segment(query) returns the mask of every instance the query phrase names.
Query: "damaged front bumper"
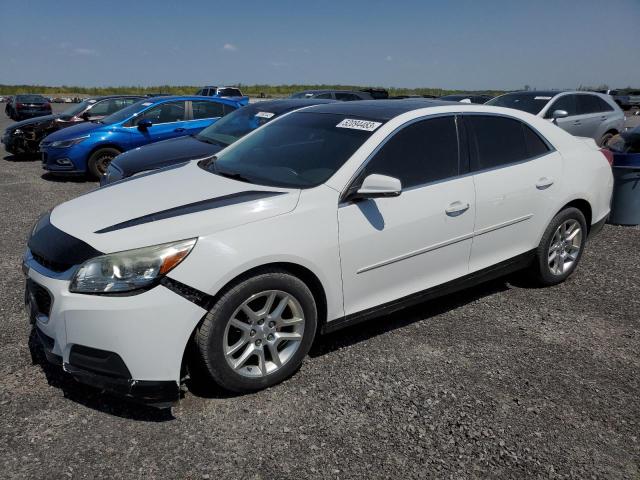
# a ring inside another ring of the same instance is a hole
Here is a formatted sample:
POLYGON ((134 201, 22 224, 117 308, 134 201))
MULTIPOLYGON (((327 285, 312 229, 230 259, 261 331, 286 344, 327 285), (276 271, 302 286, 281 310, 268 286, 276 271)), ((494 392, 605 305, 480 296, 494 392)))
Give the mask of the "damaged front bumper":
POLYGON ((65 272, 55 272, 43 266, 27 250, 22 268, 26 275, 25 308, 48 362, 61 366, 63 370, 80 382, 135 401, 161 408, 169 407, 180 398, 181 365, 186 345, 194 328, 206 312, 200 307, 162 286, 158 286, 146 292, 129 296, 97 296, 70 293, 68 287, 73 268, 65 272))

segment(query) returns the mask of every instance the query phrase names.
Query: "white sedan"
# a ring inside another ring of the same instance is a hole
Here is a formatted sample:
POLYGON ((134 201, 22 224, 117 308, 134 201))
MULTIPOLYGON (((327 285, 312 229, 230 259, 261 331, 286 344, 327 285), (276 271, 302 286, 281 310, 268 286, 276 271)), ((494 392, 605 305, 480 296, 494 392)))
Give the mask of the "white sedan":
POLYGON ((600 229, 608 216, 613 181, 609 162, 593 142, 575 138, 546 120, 512 109, 424 100, 377 100, 311 106, 276 119, 211 158, 194 161, 118 182, 60 205, 38 221, 29 239, 23 267, 27 277, 26 299, 34 326, 50 361, 58 363, 78 380, 158 405, 177 400, 180 382, 188 374, 243 393, 275 385, 296 371, 317 335, 524 268, 543 285, 557 284, 576 271, 588 237, 600 229))

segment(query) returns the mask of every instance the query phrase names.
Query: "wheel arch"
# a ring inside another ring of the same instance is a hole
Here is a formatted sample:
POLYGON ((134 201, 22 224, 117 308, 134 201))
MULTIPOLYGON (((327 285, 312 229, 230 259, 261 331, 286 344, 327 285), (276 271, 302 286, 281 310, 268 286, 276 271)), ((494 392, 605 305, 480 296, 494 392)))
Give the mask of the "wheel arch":
POLYGON ((593 211, 591 204, 586 200, 582 198, 578 198, 568 202, 561 208, 556 213, 556 215, 565 209, 571 207, 576 208, 582 212, 585 218, 587 226, 587 233, 590 232, 592 219, 593 211))
MULTIPOLYGON (((316 303, 318 317, 317 321, 316 338, 323 329, 327 321, 327 298, 325 289, 321 281, 317 275, 307 267, 297 263, 285 261, 275 261, 250 268, 237 275, 225 283, 210 299, 207 310, 213 306, 224 293, 246 279, 261 273, 277 271, 283 271, 287 272, 303 281, 311 291, 316 303)), ((185 346, 182 358, 181 366, 181 370, 184 374, 189 363, 189 356, 193 354, 192 348, 194 336, 205 318, 206 313, 194 328, 185 346)))
POLYGON ((125 150, 123 147, 115 143, 111 142, 108 143, 101 143, 95 146, 88 152, 87 156, 87 160, 96 152, 102 149, 108 148, 112 148, 119 151, 122 154, 125 150))

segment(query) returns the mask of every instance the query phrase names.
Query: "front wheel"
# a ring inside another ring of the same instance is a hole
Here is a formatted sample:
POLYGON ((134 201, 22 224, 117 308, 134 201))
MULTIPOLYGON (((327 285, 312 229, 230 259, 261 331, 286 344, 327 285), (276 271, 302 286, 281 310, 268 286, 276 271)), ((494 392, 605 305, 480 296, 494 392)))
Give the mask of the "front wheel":
POLYGON ((100 179, 106 172, 109 165, 114 158, 122 152, 114 148, 101 148, 93 153, 89 158, 87 165, 90 174, 95 178, 100 179))
POLYGON ((587 225, 583 213, 577 208, 569 207, 558 213, 553 219, 545 231, 536 252, 536 258, 531 267, 531 272, 536 280, 543 285, 549 286, 563 282, 574 272, 581 258, 587 238, 587 225))
POLYGON ((194 339, 201 370, 217 384, 228 390, 238 392, 251 392, 272 386, 286 379, 298 369, 311 346, 315 334, 317 322, 317 309, 313 295, 304 282, 285 271, 273 271, 263 273, 241 282, 224 293, 207 315, 197 330, 194 339))
POLYGON ((611 132, 606 132, 601 138, 599 144, 600 147, 607 147, 612 138, 616 135, 615 134, 611 132))

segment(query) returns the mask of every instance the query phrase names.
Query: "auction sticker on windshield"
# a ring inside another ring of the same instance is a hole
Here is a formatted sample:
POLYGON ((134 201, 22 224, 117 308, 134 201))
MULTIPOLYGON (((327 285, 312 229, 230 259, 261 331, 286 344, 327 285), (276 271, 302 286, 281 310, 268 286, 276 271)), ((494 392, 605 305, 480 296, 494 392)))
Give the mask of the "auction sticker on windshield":
POLYGON ((255 115, 255 117, 268 119, 272 118, 275 114, 271 112, 257 112, 255 115))
POLYGON ((346 128, 367 131, 371 132, 378 128, 383 123, 372 121, 367 120, 351 119, 345 119, 335 126, 338 128, 346 128))

